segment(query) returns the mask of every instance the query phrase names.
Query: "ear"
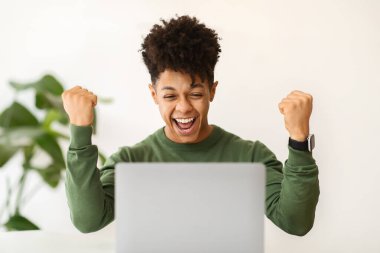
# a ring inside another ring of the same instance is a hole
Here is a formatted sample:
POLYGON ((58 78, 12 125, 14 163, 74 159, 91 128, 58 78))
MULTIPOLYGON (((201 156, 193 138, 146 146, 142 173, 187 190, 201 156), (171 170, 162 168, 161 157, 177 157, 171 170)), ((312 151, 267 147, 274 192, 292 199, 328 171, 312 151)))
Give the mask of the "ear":
POLYGON ((218 81, 215 81, 212 85, 210 91, 210 102, 212 102, 214 98, 216 92, 217 84, 218 86, 218 81))
POLYGON ((156 105, 157 104, 158 104, 157 98, 157 94, 155 89, 153 85, 151 84, 149 84, 149 89, 152 97, 156 105))

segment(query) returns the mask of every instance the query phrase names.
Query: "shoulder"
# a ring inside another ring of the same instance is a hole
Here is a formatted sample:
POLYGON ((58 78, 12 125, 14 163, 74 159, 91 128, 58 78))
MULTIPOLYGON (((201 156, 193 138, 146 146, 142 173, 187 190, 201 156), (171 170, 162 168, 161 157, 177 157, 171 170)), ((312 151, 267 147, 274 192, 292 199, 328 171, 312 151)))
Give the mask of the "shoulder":
POLYGON ((224 129, 218 126, 215 126, 216 130, 221 132, 220 136, 221 141, 237 147, 247 148, 251 147, 252 148, 256 146, 261 144, 261 142, 256 140, 250 140, 244 139, 239 136, 224 129))
POLYGON ((163 130, 161 128, 153 133, 146 137, 146 138, 135 144, 130 146, 123 146, 119 147, 118 152, 117 152, 124 162, 125 161, 137 161, 146 160, 142 158, 149 156, 147 155, 152 154, 159 144, 159 140, 158 136, 159 132, 163 130))
POLYGON ((152 156, 154 148, 152 143, 157 141, 155 136, 158 131, 156 132, 150 135, 146 138, 138 143, 132 146, 122 146, 118 148, 118 150, 108 157, 100 170, 102 182, 113 182, 114 178, 114 169, 116 164, 122 162, 140 162, 149 160, 149 157, 152 156))
POLYGON ((220 143, 227 146, 236 151, 245 152, 253 155, 263 153, 271 153, 271 152, 266 145, 264 145, 261 141, 257 140, 251 140, 245 139, 220 127, 216 126, 216 127, 221 133, 220 143))

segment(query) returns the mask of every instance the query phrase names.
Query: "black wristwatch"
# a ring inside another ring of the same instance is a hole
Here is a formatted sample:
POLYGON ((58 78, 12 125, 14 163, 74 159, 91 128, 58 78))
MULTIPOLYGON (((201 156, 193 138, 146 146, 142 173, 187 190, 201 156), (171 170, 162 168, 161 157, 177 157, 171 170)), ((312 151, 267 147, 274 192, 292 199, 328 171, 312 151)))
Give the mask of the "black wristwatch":
POLYGON ((312 152, 315 146, 315 138, 314 134, 310 134, 304 142, 300 142, 292 139, 289 137, 289 143, 288 145, 294 149, 297 150, 303 151, 307 151, 312 152))

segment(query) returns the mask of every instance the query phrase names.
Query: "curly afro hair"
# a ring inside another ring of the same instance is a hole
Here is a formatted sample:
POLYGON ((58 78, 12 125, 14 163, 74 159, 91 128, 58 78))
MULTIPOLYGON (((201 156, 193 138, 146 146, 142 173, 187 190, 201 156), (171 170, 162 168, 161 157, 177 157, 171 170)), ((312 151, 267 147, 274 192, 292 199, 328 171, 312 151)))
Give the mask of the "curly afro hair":
POLYGON ((210 86, 214 81, 214 69, 219 57, 221 50, 218 41, 220 39, 215 31, 207 27, 194 17, 190 17, 186 15, 170 19, 169 23, 161 18, 162 25, 155 24, 143 41, 141 50, 144 62, 147 67, 150 74, 152 83, 155 84, 161 73, 168 69, 189 74, 193 83, 197 74, 203 82, 206 78, 210 86))

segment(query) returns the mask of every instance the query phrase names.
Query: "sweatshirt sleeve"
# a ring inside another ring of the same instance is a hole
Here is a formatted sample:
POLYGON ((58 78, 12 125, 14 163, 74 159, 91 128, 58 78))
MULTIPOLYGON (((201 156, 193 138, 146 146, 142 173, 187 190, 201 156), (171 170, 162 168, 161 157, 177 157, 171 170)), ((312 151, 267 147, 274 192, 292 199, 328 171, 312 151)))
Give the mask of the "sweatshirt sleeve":
POLYGON ((266 194, 266 215, 273 223, 286 232, 295 235, 302 236, 308 233, 313 226, 315 215, 316 206, 319 198, 319 192, 318 167, 310 152, 306 151, 299 151, 289 147, 289 155, 283 166, 281 162, 277 160, 274 154, 261 142, 257 142, 257 148, 255 154, 255 162, 261 162, 265 164, 267 171, 266 194))
POLYGON ((124 161, 121 150, 109 157, 104 165, 100 170, 97 168, 98 154, 97 146, 91 144, 92 126, 78 126, 70 124, 70 130, 71 136, 69 148, 67 154, 67 160, 66 179, 65 183, 67 200, 69 206, 71 219, 75 227, 80 231, 84 233, 94 232, 101 229, 114 220, 114 167, 117 162, 124 161))

